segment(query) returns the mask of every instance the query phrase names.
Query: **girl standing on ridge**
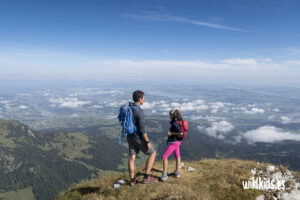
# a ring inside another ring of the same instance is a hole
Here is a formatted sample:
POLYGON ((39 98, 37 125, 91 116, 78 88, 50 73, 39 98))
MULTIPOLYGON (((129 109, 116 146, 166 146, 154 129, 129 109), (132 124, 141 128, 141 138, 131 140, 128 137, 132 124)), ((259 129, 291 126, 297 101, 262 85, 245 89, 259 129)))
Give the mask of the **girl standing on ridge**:
POLYGON ((168 147, 163 155, 163 170, 161 180, 164 181, 168 178, 167 172, 168 164, 168 158, 170 154, 174 152, 174 155, 176 159, 176 169, 174 173, 176 178, 180 177, 180 175, 179 171, 181 163, 180 158, 180 151, 179 147, 184 137, 184 134, 180 124, 179 121, 183 121, 183 119, 181 113, 177 110, 179 109, 174 108, 169 112, 170 120, 170 128, 168 133, 168 137, 167 144, 168 142, 168 147))

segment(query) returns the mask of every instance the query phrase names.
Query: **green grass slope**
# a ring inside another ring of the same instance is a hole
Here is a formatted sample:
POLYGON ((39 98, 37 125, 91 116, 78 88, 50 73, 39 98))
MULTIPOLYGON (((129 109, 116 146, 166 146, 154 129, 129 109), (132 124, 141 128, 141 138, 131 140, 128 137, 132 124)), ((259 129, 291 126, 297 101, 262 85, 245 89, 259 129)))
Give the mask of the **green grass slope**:
MULTIPOLYGON (((141 183, 144 174, 143 167, 136 170, 137 177, 140 183, 133 187, 128 185, 128 173, 113 174, 109 174, 97 179, 92 180, 88 183, 79 185, 64 192, 57 196, 56 200, 81 200, 120 199, 182 199, 229 200, 242 200, 246 199, 251 200, 264 193, 263 191, 251 189, 247 190, 243 190, 242 182, 247 180, 252 177, 251 170, 253 168, 264 170, 269 165, 266 163, 257 163, 253 161, 247 161, 235 159, 222 159, 218 160, 214 159, 204 159, 200 161, 190 162, 184 162, 184 166, 181 170, 181 178, 176 178, 170 177, 164 182, 159 181, 159 182, 146 185, 141 183), (121 179, 125 180, 126 184, 122 186, 115 191, 112 186, 116 181, 121 179), (192 172, 187 171, 188 166, 195 168, 196 170, 192 172)), ((161 162, 156 162, 151 173, 154 176, 159 177, 161 176, 162 164, 161 162)), ((175 168, 175 164, 172 160, 169 164, 169 169, 168 173, 172 173, 175 168)), ((293 172, 294 176, 299 179, 300 172, 293 172)), ((278 169, 285 170, 281 165, 278 169)))

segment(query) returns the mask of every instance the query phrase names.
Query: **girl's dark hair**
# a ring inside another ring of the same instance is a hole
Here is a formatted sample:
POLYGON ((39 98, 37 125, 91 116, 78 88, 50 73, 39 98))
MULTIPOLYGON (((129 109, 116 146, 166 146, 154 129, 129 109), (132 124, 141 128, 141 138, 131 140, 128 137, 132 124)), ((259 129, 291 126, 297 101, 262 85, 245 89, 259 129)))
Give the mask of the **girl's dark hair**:
POLYGON ((144 92, 139 90, 137 90, 133 92, 133 100, 134 102, 138 102, 139 100, 139 99, 143 98, 144 94, 144 92))
POLYGON ((176 110, 171 110, 169 114, 170 114, 172 122, 174 120, 184 121, 183 120, 183 118, 180 112, 178 111, 180 110, 174 109, 176 110))

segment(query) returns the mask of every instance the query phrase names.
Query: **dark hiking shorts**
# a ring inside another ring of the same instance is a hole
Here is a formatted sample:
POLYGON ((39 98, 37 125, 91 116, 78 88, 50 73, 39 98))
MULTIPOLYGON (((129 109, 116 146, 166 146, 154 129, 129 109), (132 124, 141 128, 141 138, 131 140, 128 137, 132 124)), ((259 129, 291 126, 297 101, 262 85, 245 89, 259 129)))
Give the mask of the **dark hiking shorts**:
POLYGON ((134 138, 127 137, 127 139, 129 147, 129 153, 130 157, 132 155, 137 155, 139 153, 140 149, 144 154, 149 155, 150 155, 156 152, 154 148, 153 147, 152 145, 150 150, 149 148, 148 150, 147 143, 144 141, 142 141, 138 139, 134 138))

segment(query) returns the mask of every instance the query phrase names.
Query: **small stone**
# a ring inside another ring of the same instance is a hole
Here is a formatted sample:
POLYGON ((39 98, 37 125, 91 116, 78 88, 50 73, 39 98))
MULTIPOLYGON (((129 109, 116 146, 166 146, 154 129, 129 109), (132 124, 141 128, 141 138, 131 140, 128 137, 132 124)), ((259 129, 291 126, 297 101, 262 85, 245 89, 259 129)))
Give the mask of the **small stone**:
POLYGON ((117 183, 119 183, 121 185, 125 184, 126 182, 123 180, 118 180, 117 183))
POLYGON ((188 167, 188 171, 190 171, 191 172, 196 170, 196 169, 192 167, 188 167))
POLYGON ((256 168, 255 168, 251 170, 252 175, 255 175, 256 173, 256 168))
POLYGON ((113 184, 114 189, 118 189, 119 188, 126 183, 124 180, 119 180, 113 184))
POLYGON ((113 185, 114 189, 117 189, 121 187, 121 185, 116 183, 116 184, 113 185))
POLYGON ((293 176, 292 175, 291 171, 287 170, 286 169, 285 175, 289 176, 293 176))
POLYGON ((264 200, 264 195, 259 195, 261 196, 256 197, 256 200, 264 200))
POLYGON ((275 170, 275 166, 271 165, 267 166, 267 171, 269 172, 273 172, 275 170))

